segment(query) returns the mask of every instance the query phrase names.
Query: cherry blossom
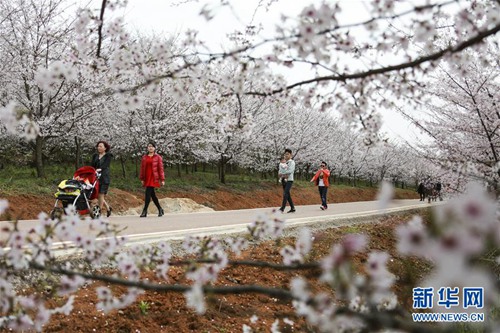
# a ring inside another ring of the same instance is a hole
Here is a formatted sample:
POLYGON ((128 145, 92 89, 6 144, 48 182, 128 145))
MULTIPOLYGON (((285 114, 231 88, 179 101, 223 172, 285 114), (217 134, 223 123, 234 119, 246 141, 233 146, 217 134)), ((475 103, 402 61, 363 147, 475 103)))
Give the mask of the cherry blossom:
POLYGON ((195 310, 198 314, 202 314, 206 311, 206 307, 202 287, 200 284, 194 284, 192 288, 184 294, 187 302, 187 306, 195 310))
MULTIPOLYGON (((433 272, 420 283, 427 286, 484 286, 488 310, 498 305, 498 285, 492 272, 476 264, 493 252, 497 262, 500 236, 496 201, 479 185, 471 185, 471 180, 480 181, 495 195, 499 195, 498 108, 498 45, 494 39, 499 30, 499 5, 494 2, 459 1, 431 1, 412 3, 387 0, 369 2, 369 15, 346 23, 344 15, 347 2, 313 4, 305 3, 297 18, 283 15, 272 36, 266 38, 257 27, 234 33, 222 52, 210 52, 196 30, 155 40, 128 30, 120 12, 128 1, 104 1, 101 8, 81 8, 71 20, 62 14, 62 2, 55 1, 45 6, 36 1, 1 2, 0 30, 5 39, 0 44, 2 79, 0 118, 0 156, 4 156, 5 147, 30 140, 38 176, 44 176, 43 157, 48 145, 65 148, 70 140, 64 134, 71 130, 79 147, 90 147, 100 133, 91 128, 106 128, 120 158, 136 158, 147 140, 157 140, 172 164, 207 162, 218 163, 220 181, 225 183, 225 169, 230 163, 258 172, 273 172, 285 145, 293 150, 298 169, 308 175, 319 161, 327 160, 335 177, 347 176, 354 185, 361 177, 372 183, 382 183, 378 199, 383 208, 388 204, 394 188, 383 180, 418 183, 424 175, 441 176, 449 191, 465 192, 435 209, 428 226, 417 216, 397 229, 399 255, 421 257, 432 262, 433 272), (382 132, 382 111, 402 113, 433 140, 430 144, 412 145, 412 152, 389 141, 382 132), (419 120, 416 111, 425 111, 427 116, 419 120), (296 70, 303 71, 304 76, 288 75, 296 70), (18 9, 23 15, 11 15, 18 9)), ((155 287, 140 280, 141 269, 152 266, 166 280, 171 264, 172 249, 168 243, 121 248, 127 243, 116 227, 102 219, 82 219, 71 205, 60 219, 52 220, 44 213, 29 234, 10 226, 1 231, 7 235, 0 251, 0 324, 16 331, 43 329, 51 314, 71 312, 74 291, 89 280, 100 279, 108 284, 97 288, 98 308, 106 313, 133 303, 142 290, 155 287), (25 269, 33 269, 62 275, 56 293, 70 296, 61 308, 46 309, 37 298, 18 296, 10 280, 13 273, 25 269), (116 268, 118 277, 101 277, 58 262, 52 245, 57 242, 92 268, 107 263, 116 268), (109 284, 124 284, 128 291, 114 296, 109 284), (83 224, 86 228, 83 233, 76 227, 83 224)), ((336 293, 312 293, 303 277, 293 278, 287 294, 299 315, 320 332, 399 329, 401 322, 383 321, 389 310, 399 309, 391 287, 398 272, 387 270, 388 254, 370 251, 363 275, 356 272, 350 260, 369 246, 365 235, 348 235, 316 263, 322 270, 320 279, 336 293)), ((223 241, 211 236, 187 237, 182 246, 195 260, 186 265, 186 275, 193 284, 181 287, 188 306, 200 314, 205 313, 204 289, 218 291, 212 285, 226 266, 235 264, 226 249, 238 256, 248 243, 244 238, 223 241)), ((287 223, 274 211, 257 216, 248 226, 250 237, 256 240, 280 238, 287 223)), ((310 263, 311 233, 306 228, 299 233, 295 245, 280 249, 286 269, 310 263)), ((209 22, 221 7, 230 3, 202 6, 199 13, 209 22)), ((282 323, 276 319, 269 330, 279 332, 282 323)), ((7 210, 8 202, 0 198, 0 215, 7 210)))

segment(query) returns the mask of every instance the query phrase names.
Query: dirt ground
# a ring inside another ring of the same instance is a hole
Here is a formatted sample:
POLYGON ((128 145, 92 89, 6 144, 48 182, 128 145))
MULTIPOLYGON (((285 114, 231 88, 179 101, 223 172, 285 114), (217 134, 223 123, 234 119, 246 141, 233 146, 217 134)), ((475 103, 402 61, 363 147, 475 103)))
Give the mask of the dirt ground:
MULTIPOLYGON (((88 285, 77 292, 73 311, 69 316, 54 315, 43 332, 116 332, 120 333, 173 332, 241 332, 244 324, 251 326, 254 332, 270 332, 272 323, 279 318, 281 332, 316 332, 315 328, 308 325, 303 318, 297 316, 290 302, 259 294, 219 295, 207 295, 207 312, 203 315, 198 315, 192 310, 186 307, 186 302, 182 293, 164 293, 148 291, 139 297, 135 303, 121 310, 115 310, 106 315, 96 309, 95 305, 97 301, 95 288, 103 283, 97 283, 88 285), (292 321, 293 325, 285 324, 284 318, 292 321), (255 323, 251 323, 252 315, 258 318, 255 323)), ((405 216, 381 217, 378 223, 328 229, 319 231, 314 234, 315 239, 310 259, 312 261, 318 260, 330 251, 332 244, 336 243, 347 233, 362 232, 370 237, 370 249, 388 251, 393 257, 389 264, 390 271, 398 275, 398 284, 394 289, 399 298, 407 308, 411 307, 411 285, 430 269, 425 263, 398 257, 394 249, 395 243, 393 233, 394 227, 411 218, 409 214, 405 216), (408 267, 411 267, 411 273, 404 273, 408 267)), ((246 266, 230 266, 221 273, 216 286, 257 285, 289 289, 290 280, 299 273, 291 271, 277 271, 267 268, 258 268, 246 266)), ((282 259, 278 249, 272 241, 255 244, 237 257, 233 256, 231 260, 247 260, 262 261, 281 264, 282 259)), ((143 274, 143 278, 155 283, 192 284, 185 276, 183 267, 172 266, 168 281, 160 280, 151 272, 143 274)), ((311 290, 333 293, 329 287, 318 281, 319 269, 309 269, 300 273, 309 280, 311 290)), ((61 306, 64 302, 64 298, 48 297, 42 288, 29 291, 47 299, 47 303, 52 306, 61 306)), ((356 256, 353 263, 356 270, 361 271, 368 256, 364 253, 356 256)), ((114 293, 119 295, 124 289, 120 287, 111 287, 114 293)), ((294 239, 286 238, 283 244, 294 244, 294 239)))
MULTIPOLYGON (((262 189, 244 192, 236 191, 228 189, 208 190, 195 189, 191 191, 171 191, 167 189, 166 193, 159 192, 159 197, 182 198, 189 198, 200 204, 207 206, 216 210, 224 210, 269 207, 279 207, 282 199, 282 190, 280 185, 270 185, 262 189)), ((54 205, 56 199, 51 196, 34 195, 26 194, 3 197, 0 191, 0 198, 9 199, 9 208, 6 214, 0 215, 0 220, 25 219, 36 219, 41 210, 49 213, 54 205)), ((328 192, 328 202, 333 203, 374 200, 377 192, 377 188, 337 188, 333 185, 328 192)), ((107 199, 115 213, 122 213, 131 208, 143 205, 143 194, 126 192, 112 187, 107 199)), ((292 189, 292 197, 296 205, 320 204, 319 195, 316 187, 311 185, 310 187, 296 187, 292 189)), ((395 199, 419 198, 415 191, 409 190, 399 190, 395 199)))

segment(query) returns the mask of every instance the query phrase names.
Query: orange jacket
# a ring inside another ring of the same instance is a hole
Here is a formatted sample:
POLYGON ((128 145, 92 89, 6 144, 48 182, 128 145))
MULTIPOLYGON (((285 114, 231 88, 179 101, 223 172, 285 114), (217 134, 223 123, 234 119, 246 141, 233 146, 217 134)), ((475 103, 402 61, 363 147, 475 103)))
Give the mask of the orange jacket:
POLYGON ((311 180, 311 182, 315 182, 316 186, 317 184, 318 186, 319 182, 320 173, 323 172, 323 176, 324 186, 327 187, 329 186, 329 181, 330 171, 327 169, 320 170, 322 169, 318 170, 311 180))

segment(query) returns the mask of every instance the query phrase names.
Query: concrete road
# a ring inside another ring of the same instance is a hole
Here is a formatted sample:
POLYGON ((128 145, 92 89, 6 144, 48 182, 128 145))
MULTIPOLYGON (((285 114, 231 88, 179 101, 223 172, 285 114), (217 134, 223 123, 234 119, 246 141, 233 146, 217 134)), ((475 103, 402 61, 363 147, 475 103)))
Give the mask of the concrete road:
MULTIPOLYGON (((108 221, 125 229, 122 234, 128 237, 130 243, 140 243, 155 242, 162 240, 184 239, 186 235, 206 235, 242 232, 247 230, 247 225, 256 219, 259 214, 271 212, 273 208, 253 209, 175 214, 167 214, 162 217, 151 215, 146 218, 141 218, 137 216, 111 216, 108 221)), ((380 211, 376 201, 355 202, 349 203, 330 204, 329 209, 324 211, 320 210, 319 205, 296 206, 296 213, 286 214, 280 214, 286 221, 286 226, 295 226, 325 221, 332 221, 345 218, 359 217, 382 214, 386 212, 394 212, 426 207, 440 203, 432 203, 422 202, 417 199, 410 200, 393 200, 384 211, 380 211)), ((28 230, 36 224, 36 220, 24 220, 19 222, 19 229, 28 230)), ((0 222, 0 228, 10 222, 0 222)))

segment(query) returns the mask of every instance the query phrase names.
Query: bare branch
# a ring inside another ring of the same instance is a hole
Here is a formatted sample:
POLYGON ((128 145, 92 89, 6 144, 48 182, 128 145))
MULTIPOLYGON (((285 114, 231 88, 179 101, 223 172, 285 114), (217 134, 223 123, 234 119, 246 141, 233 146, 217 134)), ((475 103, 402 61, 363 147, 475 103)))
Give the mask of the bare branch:
POLYGON ((104 16, 107 0, 102 0, 102 3, 100 13, 98 29, 98 41, 96 55, 97 58, 100 58, 100 54, 101 50, 103 37, 102 33, 104 22, 104 16))
MULTIPOLYGON (((33 262, 30 266, 33 269, 40 271, 48 272, 54 274, 60 274, 68 276, 79 276, 87 280, 99 281, 127 287, 138 288, 143 290, 147 290, 161 292, 184 292, 189 291, 192 287, 188 285, 174 285, 156 284, 138 281, 133 281, 105 275, 92 274, 88 273, 73 271, 61 268, 47 267, 33 262)), ((294 299, 291 293, 287 290, 279 288, 273 288, 256 285, 243 285, 241 286, 215 287, 209 286, 204 286, 203 289, 204 293, 219 294, 224 295, 238 293, 262 294, 277 298, 284 300, 290 300, 294 299)))

